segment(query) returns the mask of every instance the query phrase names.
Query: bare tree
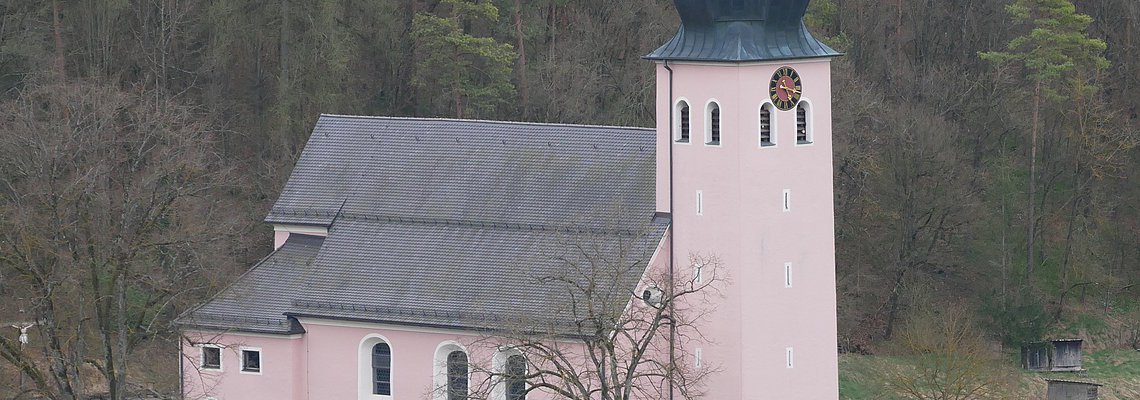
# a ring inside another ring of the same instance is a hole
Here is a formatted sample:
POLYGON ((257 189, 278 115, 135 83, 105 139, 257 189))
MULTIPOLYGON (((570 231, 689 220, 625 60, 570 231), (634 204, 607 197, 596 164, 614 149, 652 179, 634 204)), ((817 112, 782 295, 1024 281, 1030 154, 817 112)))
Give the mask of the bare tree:
POLYGON ((489 365, 474 366, 476 375, 484 378, 472 384, 471 398, 484 399, 538 392, 560 399, 575 400, 597 399, 618 400, 667 397, 670 389, 686 398, 701 398, 703 378, 717 370, 714 365, 696 366, 686 354, 691 354, 690 344, 696 341, 711 342, 697 330, 702 317, 719 294, 717 289, 724 278, 718 258, 711 256, 691 256, 691 264, 702 266, 699 274, 686 273, 670 277, 666 253, 662 251, 657 262, 647 268, 651 254, 642 254, 629 243, 646 239, 608 238, 611 243, 598 243, 596 238, 566 239, 566 251, 553 256, 564 268, 561 273, 534 277, 534 281, 565 299, 565 306, 551 313, 569 317, 558 322, 541 318, 518 319, 489 334, 470 347, 492 353, 492 357, 474 357, 494 361, 489 365), (493 357, 494 353, 522 355, 526 365, 511 365, 507 359, 493 357), (623 282, 638 282, 634 293, 623 282))
POLYGON ((1001 357, 1000 353, 991 353, 990 348, 967 310, 957 306, 943 308, 930 306, 912 313, 893 342, 894 351, 901 361, 898 368, 885 371, 884 381, 889 390, 903 394, 906 398, 928 400, 1002 399, 1011 395, 1004 390, 1012 377, 995 358, 1001 357))
MULTIPOLYGON (((213 151, 210 129, 195 121, 191 108, 169 103, 157 104, 154 97, 95 83, 31 85, 16 99, 0 106, 0 187, 0 266, 11 279, 4 285, 30 301, 29 311, 40 324, 38 345, 24 353, 0 337, 0 355, 32 378, 34 395, 57 399, 83 398, 86 391, 105 386, 112 399, 125 399, 131 350, 170 331, 169 323, 188 293, 198 293, 208 281, 201 267, 214 252, 205 249, 224 243, 226 204, 207 196, 228 182, 213 151)), ((5 303, 0 313, 21 305, 5 303)))

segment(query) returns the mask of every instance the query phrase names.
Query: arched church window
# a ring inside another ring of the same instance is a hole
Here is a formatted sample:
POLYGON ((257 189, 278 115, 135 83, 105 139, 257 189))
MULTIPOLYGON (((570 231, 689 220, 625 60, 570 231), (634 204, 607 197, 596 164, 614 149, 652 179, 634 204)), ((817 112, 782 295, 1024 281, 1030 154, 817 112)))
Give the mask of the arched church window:
POLYGON ((526 359, 521 355, 516 354, 508 357, 506 365, 506 400, 526 400, 526 382, 525 378, 527 371, 526 359))
POLYGON ((466 400, 468 396, 468 376, 469 372, 468 363, 468 358, 465 352, 459 350, 449 352, 446 363, 447 379, 447 400, 466 400))
POLYGON ((390 396, 392 392, 392 369, 391 361, 392 355, 390 346, 386 343, 381 342, 372 347, 372 375, 373 387, 372 394, 390 396))
POLYGON ((678 120, 675 128, 677 133, 676 141, 682 143, 687 143, 690 141, 691 131, 691 114, 690 107, 687 101, 681 99, 676 106, 676 112, 678 120))
POLYGON ((805 101, 801 100, 796 107, 796 115, 797 121, 796 134, 797 144, 808 144, 812 143, 810 120, 811 119, 810 104, 805 101))
POLYGON ((759 114, 759 143, 761 147, 768 147, 776 145, 773 126, 773 111, 772 113, 773 105, 770 103, 766 103, 761 106, 759 114))
POLYGON ((719 104, 714 101, 708 104, 707 121, 707 144, 712 145, 719 145, 721 141, 721 110, 719 104))

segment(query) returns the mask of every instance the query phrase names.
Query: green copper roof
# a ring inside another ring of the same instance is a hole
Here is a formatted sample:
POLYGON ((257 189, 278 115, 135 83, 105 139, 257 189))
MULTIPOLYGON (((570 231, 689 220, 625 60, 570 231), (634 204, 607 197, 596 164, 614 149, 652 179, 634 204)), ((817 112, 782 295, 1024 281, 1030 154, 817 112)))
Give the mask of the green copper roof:
POLYGON ((809 0, 673 0, 681 18, 681 26, 677 34, 669 41, 645 57, 652 60, 721 61, 728 62, 758 61, 838 56, 837 52, 813 37, 804 24, 803 19, 809 0))

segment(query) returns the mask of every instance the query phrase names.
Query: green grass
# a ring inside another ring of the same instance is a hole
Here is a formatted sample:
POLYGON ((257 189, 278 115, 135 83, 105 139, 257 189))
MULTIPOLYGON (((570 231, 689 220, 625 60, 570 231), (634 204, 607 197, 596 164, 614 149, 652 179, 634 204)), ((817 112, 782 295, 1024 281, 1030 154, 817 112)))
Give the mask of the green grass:
POLYGON ((839 366, 840 372, 839 383, 840 399, 848 399, 852 400, 861 399, 871 399, 876 393, 873 385, 878 383, 876 378, 873 373, 876 357, 872 356, 846 354, 840 356, 839 366))
MULTIPOLYGON (((1140 352, 1126 349, 1110 349, 1085 354, 1083 365, 1087 370, 1087 374, 1061 373, 1039 373, 1020 370, 1016 371, 1016 389, 1027 398, 1035 398, 1044 394, 1045 390, 1044 378, 1090 380, 1105 385, 1100 392, 1100 400, 1109 400, 1140 399, 1140 352)), ((840 356, 839 369, 840 400, 881 400, 894 398, 881 392, 884 386, 883 377, 879 375, 882 371, 900 366, 902 361, 891 357, 844 354, 840 356)))

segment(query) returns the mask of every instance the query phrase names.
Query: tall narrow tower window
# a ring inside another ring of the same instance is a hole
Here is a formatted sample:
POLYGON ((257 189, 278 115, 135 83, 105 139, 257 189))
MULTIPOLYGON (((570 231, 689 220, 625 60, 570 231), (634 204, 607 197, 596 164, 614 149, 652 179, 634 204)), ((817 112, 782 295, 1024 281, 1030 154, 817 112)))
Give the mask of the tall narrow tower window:
POLYGON ((713 101, 708 104, 707 123, 707 144, 712 145, 719 145, 721 142, 721 110, 718 103, 713 101))
POLYGON ((792 288, 792 263, 788 262, 784 264, 784 273, 785 279, 784 278, 785 288, 792 288))
POLYGON ((675 140, 680 143, 689 143, 691 134, 691 111, 688 102, 684 100, 680 100, 676 105, 677 123, 675 140))
POLYGON ((696 194, 696 209, 697 215, 703 215, 703 192, 701 191, 697 191, 696 194))
POLYGON ((771 103, 765 103, 761 108, 759 114, 759 145, 762 147, 770 147, 776 145, 775 139, 773 135, 773 128, 772 109, 773 107, 771 103))
POLYGON ((812 139, 810 121, 811 117, 810 106, 806 101, 801 101, 796 108, 797 123, 796 132, 797 144, 808 144, 812 143, 812 139))

